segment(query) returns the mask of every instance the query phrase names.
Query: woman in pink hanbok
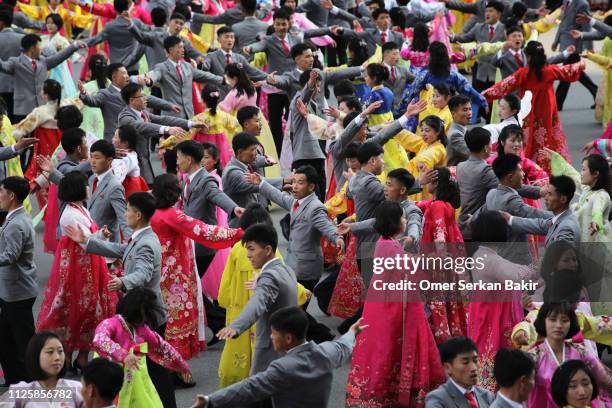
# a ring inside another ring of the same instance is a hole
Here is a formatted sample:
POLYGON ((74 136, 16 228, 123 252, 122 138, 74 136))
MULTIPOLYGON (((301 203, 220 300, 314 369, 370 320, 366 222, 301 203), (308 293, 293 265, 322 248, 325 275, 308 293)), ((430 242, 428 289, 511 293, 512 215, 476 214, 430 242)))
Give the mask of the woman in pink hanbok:
MULTIPOLYGON (((214 257, 201 279, 202 290, 205 295, 213 299, 217 299, 224 269, 231 249, 229 247, 217 250, 214 257)), ((202 143, 204 150, 204 156, 202 164, 206 171, 216 179, 220 190, 223 190, 222 179, 222 168, 221 168, 219 151, 215 145, 208 143, 202 143)), ((216 212, 217 226, 227 228, 228 226, 228 217, 226 212, 218 206, 216 212)))
POLYGON ((204 327, 204 310, 202 294, 194 256, 193 240, 205 246, 216 249, 229 247, 239 240, 243 233, 241 229, 231 229, 209 225, 186 215, 175 207, 181 194, 181 189, 177 176, 172 174, 163 174, 155 178, 152 191, 156 201, 156 211, 151 220, 151 227, 159 238, 162 250, 162 264, 160 286, 164 303, 168 306, 165 339, 186 359, 192 358, 205 348, 204 327))
MULTIPOLYGON (((479 385, 494 393, 498 388, 493 376, 493 368, 495 355, 500 348, 512 348, 511 333, 514 326, 523 320, 523 314, 520 291, 484 290, 471 291, 468 313, 467 336, 475 342, 480 352, 479 385)), ((471 257, 476 260, 481 260, 483 268, 472 268, 472 281, 487 284, 504 283, 505 279, 515 282, 537 280, 537 272, 526 266, 513 263, 498 255, 498 246, 508 241, 507 224, 501 213, 494 211, 482 211, 478 217, 472 222, 472 234, 474 242, 487 243, 481 245, 471 257)))
MULTIPOLYGON (((346 390, 346 407, 425 407, 425 395, 446 380, 435 342, 424 311, 424 306, 417 292, 382 289, 385 283, 398 283, 405 279, 415 282, 419 281, 420 273, 411 275, 409 270, 394 268, 381 270, 372 280, 363 309, 363 323, 369 325, 368 330, 364 331, 357 340, 354 350, 346 390)), ((381 236, 376 245, 374 259, 393 259, 397 256, 402 257, 406 254, 398 238, 405 230, 406 220, 403 215, 403 210, 397 202, 385 201, 376 210, 374 227, 381 236)))
POLYGON ((599 397, 592 402, 591 408, 606 408, 612 406, 612 372, 595 356, 587 352, 582 344, 569 341, 579 330, 578 321, 573 307, 568 303, 544 303, 541 308, 534 324, 539 335, 546 337, 544 341, 529 351, 536 363, 535 386, 529 397, 528 408, 558 408, 551 394, 551 381, 555 370, 565 362, 571 360, 581 360, 589 367, 599 388, 599 397))

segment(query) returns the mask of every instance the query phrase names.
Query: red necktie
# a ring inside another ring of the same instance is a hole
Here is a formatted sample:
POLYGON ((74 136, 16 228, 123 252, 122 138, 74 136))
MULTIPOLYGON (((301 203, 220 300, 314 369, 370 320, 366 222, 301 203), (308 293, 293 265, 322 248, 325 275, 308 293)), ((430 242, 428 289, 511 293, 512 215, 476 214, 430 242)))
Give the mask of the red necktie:
POLYGON ((384 44, 387 42, 387 36, 386 32, 381 32, 381 43, 384 44))
POLYGON ((188 199, 189 197, 188 191, 190 184, 191 180, 188 176, 185 182, 185 199, 188 199))
POLYGON ((519 68, 524 66, 523 64, 523 60, 522 60, 519 52, 517 52, 514 54, 517 64, 518 62, 519 68))
POLYGON ((394 81, 395 81, 396 77, 395 67, 393 65, 391 68, 391 80, 394 81))
POLYGON ((145 121, 145 123, 148 122, 148 119, 145 113, 143 112, 141 112, 141 117, 144 123, 145 121))
POLYGON ((494 35, 494 26, 490 25, 489 26, 489 41, 493 41, 494 35))
POLYGON ((294 214, 297 210, 299 206, 299 202, 300 201, 296 200, 293 205, 292 210, 292 211, 294 214))
POLYGON ((98 178, 96 177, 93 182, 93 191, 91 192, 95 192, 97 188, 98 182, 98 178))
POLYGON ((35 73, 37 69, 37 64, 36 60, 32 60, 32 68, 35 73))
POLYGON ((179 64, 175 65, 176 70, 178 75, 181 82, 182 84, 183 80, 183 79, 181 71, 179 65, 177 65, 179 64))
POLYGON ((132 237, 130 237, 127 242, 128 246, 132 241, 132 237))
POLYGON ((228 53, 226 55, 226 62, 227 64, 231 64, 232 60, 231 62, 231 55, 232 54, 228 53))
POLYGON ((289 56, 290 54, 290 50, 288 45, 285 39, 283 38, 280 39, 281 42, 286 56, 289 56))
POLYGON ((468 400, 471 408, 478 408, 478 405, 476 400, 472 391, 465 393, 465 396, 468 400))

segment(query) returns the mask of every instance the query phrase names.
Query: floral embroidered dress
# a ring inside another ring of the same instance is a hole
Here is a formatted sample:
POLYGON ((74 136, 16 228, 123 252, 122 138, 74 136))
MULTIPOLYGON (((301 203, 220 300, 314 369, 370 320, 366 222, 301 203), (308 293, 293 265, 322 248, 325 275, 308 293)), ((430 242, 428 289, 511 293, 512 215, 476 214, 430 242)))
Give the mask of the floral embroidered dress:
POLYGON ((221 166, 225 167, 233 155, 233 151, 231 147, 231 141, 234 135, 240 131, 240 126, 236 118, 223 110, 217 109, 214 115, 211 113, 210 109, 206 109, 205 111, 195 116, 194 120, 200 122, 206 123, 208 127, 205 132, 196 129, 192 130, 193 140, 202 143, 207 142, 216 145, 219 150, 220 156, 221 166))
POLYGON ((599 397, 592 402, 591 408, 606 408, 612 406, 612 372, 596 357, 588 353, 582 345, 570 342, 564 344, 563 356, 562 361, 558 361, 547 340, 530 350, 529 353, 536 362, 535 386, 529 396, 528 404, 528 408, 555 408, 559 407, 555 403, 550 393, 551 380, 554 372, 560 364, 568 360, 581 360, 590 368, 593 373, 599 389, 599 397))
POLYGON ((37 331, 50 330, 59 335, 65 348, 69 352, 77 350, 86 351, 90 349, 96 326, 103 320, 113 315, 117 301, 117 294, 108 290, 109 274, 104 258, 98 255, 86 253, 85 249, 63 233, 66 225, 76 225, 87 234, 95 234, 97 227, 86 208, 72 203, 68 203, 60 219, 62 236, 58 244, 37 322, 37 331))
MULTIPOLYGON (((346 389, 345 407, 425 407, 425 395, 445 381, 444 371, 440 362, 437 348, 426 318, 422 301, 408 298, 407 292, 381 291, 374 289, 375 282, 398 282, 403 278, 414 280, 408 277, 406 271, 386 270, 372 281, 363 310, 363 323, 370 326, 357 339, 354 349, 346 389)), ((398 241, 381 238, 376 245, 374 257, 394 258, 405 254, 398 241)))
POLYGON ((538 155, 539 150, 546 147, 560 153, 567 161, 571 161, 566 138, 558 113, 553 84, 555 80, 570 82, 577 81, 585 66, 584 61, 570 65, 560 66, 547 64, 542 69, 542 80, 538 79, 535 72, 530 71, 529 67, 521 68, 513 74, 481 93, 490 101, 499 99, 504 96, 518 90, 521 98, 528 89, 533 95, 531 112, 524 120, 523 124, 525 144, 525 157, 535 161, 546 170, 550 168, 549 163, 538 155))
MULTIPOLYGON (((452 254, 458 256, 465 256, 463 246, 463 238, 456 221, 454 208, 447 202, 440 200, 428 200, 415 203, 423 213, 423 234, 421 240, 421 250, 426 252, 437 251, 437 247, 440 246, 452 254)), ((463 303, 454 301, 439 301, 431 298, 427 305, 431 313, 429 317, 429 323, 437 344, 441 344, 451 337, 464 336, 467 331, 467 307, 463 303)), ((432 280, 438 282, 451 282, 455 277, 449 277, 444 271, 430 270, 429 273, 432 280)))
POLYGON ((219 249, 230 246, 241 238, 243 232, 239 229, 230 229, 209 225, 186 215, 182 211, 172 208, 157 209, 151 220, 151 227, 158 236, 161 244, 162 252, 162 265, 160 286, 164 303, 168 306, 165 339, 186 359, 192 358, 205 348, 204 337, 204 313, 201 288, 194 257, 193 240, 210 248, 219 249))

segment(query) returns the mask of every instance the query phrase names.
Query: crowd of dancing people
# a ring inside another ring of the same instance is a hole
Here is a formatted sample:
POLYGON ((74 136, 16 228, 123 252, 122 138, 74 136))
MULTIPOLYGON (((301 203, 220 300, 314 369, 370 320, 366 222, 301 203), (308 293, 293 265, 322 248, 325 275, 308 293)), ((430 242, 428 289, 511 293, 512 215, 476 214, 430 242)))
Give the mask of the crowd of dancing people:
POLYGON ((330 401, 334 373, 348 365, 344 407, 612 408, 612 319, 612 14, 609 3, 583 0, 116 0, 0 0, 0 298, 0 407, 177 407, 175 389, 195 387, 201 380, 189 366, 212 347, 223 349, 215 370, 204 374, 219 380, 215 392, 193 396, 193 407, 326 407, 330 401), (583 158, 572 157, 560 115, 573 82, 580 82, 591 96, 581 114, 602 126, 601 136, 582 146, 583 158), (586 72, 587 62, 602 73, 599 85, 586 72), (34 256, 50 258, 50 271, 36 265, 34 256), (412 259, 413 271, 388 260, 412 259), (537 37, 554 35, 550 52, 537 37), (316 308, 331 318, 317 320, 316 308))

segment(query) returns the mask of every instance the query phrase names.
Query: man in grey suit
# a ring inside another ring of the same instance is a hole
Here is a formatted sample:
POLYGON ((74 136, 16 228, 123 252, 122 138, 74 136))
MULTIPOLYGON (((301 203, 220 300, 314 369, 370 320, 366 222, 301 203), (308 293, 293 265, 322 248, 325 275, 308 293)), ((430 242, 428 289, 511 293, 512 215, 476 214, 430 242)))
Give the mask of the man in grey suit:
MULTIPOLYGON (((564 0, 562 7, 563 11, 554 42, 551 47, 554 52, 559 46, 562 51, 571 45, 575 47, 576 53, 567 58, 566 64, 574 63, 580 60, 579 55, 583 50, 582 40, 572 37, 572 31, 576 30, 584 32, 588 32, 591 28, 590 24, 578 24, 577 19, 578 15, 584 15, 589 13, 590 7, 587 0, 564 0)), ((556 99, 558 111, 563 110, 563 105, 570 87, 570 82, 566 82, 560 81, 556 90, 556 99)), ((580 72, 579 82, 592 94, 594 101, 596 96, 598 87, 584 71, 580 72)))
MULTIPOLYGON (((149 142, 151 138, 158 136, 162 137, 175 136, 181 136, 185 134, 188 129, 204 126, 198 123, 179 118, 168 116, 159 116, 146 112, 147 100, 140 85, 132 83, 130 83, 121 90, 121 96, 127 106, 119 113, 118 120, 118 126, 129 124, 135 127, 138 132, 142 137, 138 140, 137 150, 139 158, 140 171, 142 176, 149 185, 153 184, 154 174, 150 158, 149 142)), ((173 168, 167 161, 167 168, 169 172, 176 168, 176 163, 173 168)))
POLYGON ((265 35, 269 25, 256 16, 257 6, 257 0, 240 0, 241 9, 244 19, 231 26, 235 35, 234 52, 241 52, 243 48, 259 40, 259 36, 265 35))
MULTIPOLYGON (((260 190, 258 185, 254 185, 247 182, 246 175, 255 171, 256 163, 263 161, 265 165, 265 158, 258 154, 257 150, 259 143, 256 137, 248 133, 243 132, 234 136, 232 140, 232 146, 234 155, 223 170, 222 181, 224 192, 235 202, 241 207, 245 208, 252 203, 260 203, 265 207, 268 201, 259 195, 260 190)), ((284 184, 291 182, 291 178, 268 178, 266 181, 279 190, 283 188, 284 184)))
MULTIPOLYGON (((465 137, 465 141, 470 153, 469 159, 457 165, 457 180, 460 190, 461 210, 458 220, 459 227, 461 231, 465 241, 471 241, 472 237, 468 220, 477 210, 485 204, 487 194, 489 190, 497 188, 499 181, 492 169, 486 162, 491 150, 490 139, 491 137, 489 131, 480 127, 476 127, 468 131, 465 137)), ((539 188, 534 186, 524 186, 518 191, 521 196, 529 198, 537 199, 541 197, 541 193, 539 188)))
MULTIPOLYGON (((127 106, 121 95, 121 90, 130 83, 130 78, 124 65, 120 63, 113 63, 108 65, 107 70, 107 76, 111 83, 107 88, 100 89, 93 95, 87 94, 84 86, 79 80, 78 85, 80 92, 79 97, 84 104, 91 107, 97 107, 101 110, 104 122, 104 139, 111 142, 117 128, 118 118, 121 111, 127 106)), ((180 112, 180 107, 164 100, 151 95, 146 97, 148 105, 155 109, 171 110, 175 112, 180 112)))
MULTIPOLYGON (((94 46, 104 41, 108 43, 110 54, 110 63, 125 63, 134 51, 138 48, 139 44, 129 29, 132 24, 137 25, 139 29, 143 31, 147 29, 144 23, 139 20, 132 20, 129 15, 129 0, 114 0, 114 6, 117 16, 115 19, 105 24, 101 32, 95 36, 88 39, 86 44, 90 47, 94 46)), ((132 75, 138 74, 139 66, 138 61, 136 63, 127 67, 128 72, 132 75)))
MULTIPOLYGON (((463 43, 475 41, 479 43, 491 43, 505 40, 505 26, 500 20, 505 7, 500 1, 494 0, 487 1, 485 12, 485 22, 476 24, 469 32, 463 34, 451 35, 451 41, 463 43)), ((474 89, 481 91, 487 89, 494 84, 495 79, 496 67, 492 64, 496 56, 483 56, 479 58, 474 68, 475 73, 472 82, 474 89)))
POLYGON ((479 352, 475 343, 467 337, 453 337, 439 346, 440 357, 448 378, 447 382, 427 394, 425 401, 425 408, 446 408, 450 407, 465 408, 471 408, 475 406, 479 408, 489 408, 494 400, 493 394, 486 389, 476 386, 478 380, 479 360, 478 356, 479 352))
POLYGON ((448 143, 446 147, 446 158, 448 166, 455 166, 468 159, 470 153, 465 141, 465 136, 468 126, 471 122, 472 118, 472 111, 471 100, 468 96, 461 94, 457 94, 448 101, 448 107, 451 113, 453 120, 447 132, 448 139, 448 143))
POLYGON ((372 17, 376 25, 376 28, 368 28, 361 32, 356 32, 352 30, 342 28, 338 30, 340 35, 349 39, 353 38, 357 38, 365 40, 370 54, 371 56, 375 51, 377 46, 381 46, 388 42, 393 42, 396 44, 403 44, 403 38, 402 34, 391 30, 391 21, 389 11, 383 8, 378 8, 372 13, 372 17))
MULTIPOLYGON (((266 79, 267 75, 266 73, 252 66, 244 56, 234 51, 237 31, 230 27, 225 26, 217 29, 217 39, 220 45, 220 49, 208 53, 202 65, 202 70, 207 71, 215 75, 222 77, 224 76, 225 68, 228 64, 233 63, 241 64, 241 69, 245 70, 251 80, 255 82, 266 79)), ((221 93, 218 100, 223 100, 230 88, 226 83, 221 88, 221 93)))
POLYGON ((523 351, 516 349, 500 349, 496 354, 494 362, 493 373, 495 379, 500 388, 494 401, 489 408, 515 408, 522 407, 523 403, 527 402, 530 393, 534 387, 535 383, 535 363, 531 357, 523 351))
MULTIPOLYGON (((28 196, 30 191, 28 181, 21 177, 8 177, 0 182, 0 210, 9 212, 0 230, 0 364, 4 372, 6 386, 23 381, 29 381, 29 376, 26 371, 25 362, 25 355, 27 344, 35 332, 34 319, 32 310, 38 291, 38 285, 36 281, 36 266, 34 262, 34 231, 31 219, 23 207, 23 202, 28 196)), ((12 147, 0 148, 0 158, 4 159, 13 155, 14 151, 12 147)))
MULTIPOLYGON (((489 190, 487 194, 485 204, 480 210, 497 211, 504 211, 514 216, 529 218, 548 218, 553 215, 549 212, 533 207, 523 201, 517 190, 521 188, 523 184, 524 173, 520 166, 521 158, 513 154, 505 154, 496 158, 492 165, 493 170, 500 183, 497 188, 489 190)), ((511 231, 508 236, 508 242, 510 243, 499 250, 500 255, 512 262, 527 265, 531 263, 531 252, 528 245, 527 236, 525 233, 511 231)), ((474 219, 479 216, 479 210, 473 216, 474 219)))
MULTIPOLYGON (((465 13, 469 13, 473 14, 467 22, 463 29, 463 33, 469 32, 477 23, 481 23, 485 21, 485 14, 487 5, 489 0, 479 0, 473 3, 465 3, 459 0, 442 0, 446 5, 447 9, 452 10, 456 10, 465 13)), ((504 9, 502 18, 514 17, 512 5, 519 2, 516 0, 502 0, 502 4, 504 5, 504 9)), ((544 15, 547 11, 541 6, 538 10, 531 8, 528 9, 524 17, 530 21, 534 21, 540 15, 544 15)), ((528 4, 530 0, 528 0, 527 5, 528 7, 532 7, 533 5, 528 4)))
POLYGON ((228 326, 219 331, 218 338, 224 340, 235 338, 256 323, 256 336, 255 347, 250 374, 254 375, 267 369, 271 362, 282 356, 275 350, 271 343, 270 317, 275 311, 287 306, 297 306, 297 282, 294 272, 275 256, 278 243, 278 236, 273 226, 265 224, 256 224, 246 230, 242 240, 246 247, 249 260, 255 269, 261 269, 256 288, 252 296, 238 317, 228 326))
POLYGON ((233 407, 271 398, 275 407, 296 408, 326 407, 328 404, 333 376, 333 370, 349 362, 355 342, 355 337, 368 326, 359 321, 355 323, 345 335, 336 340, 318 344, 305 341, 308 325, 307 317, 301 308, 294 307, 285 307, 274 312, 270 318, 270 328, 274 349, 285 355, 272 362, 266 370, 221 390, 215 392, 209 396, 198 395, 198 402, 191 408, 214 407, 233 407))
MULTIPOLYGON (((221 14, 213 15, 205 15, 198 13, 192 13, 193 24, 211 24, 232 26, 233 25, 244 20, 245 15, 242 11, 242 7, 240 3, 236 6, 228 9, 221 14)), ((265 7, 260 9, 256 13, 256 18, 262 19, 266 17, 271 10, 265 7)))
POLYGON ((394 106, 393 112, 399 114, 401 113, 397 112, 402 100, 402 96, 407 84, 411 84, 414 79, 414 75, 411 74, 406 67, 397 65, 400 59, 400 48, 402 44, 398 44, 392 41, 389 41, 382 45, 383 59, 383 64, 389 71, 389 75, 388 80, 384 81, 384 86, 392 90, 394 95, 394 106))
MULTIPOLYGON (((161 246, 157 236, 150 226, 150 220, 155 212, 155 198, 148 192, 136 192, 129 197, 125 215, 128 225, 134 232, 128 243, 114 243, 86 236, 79 226, 67 226, 65 230, 66 234, 77 243, 86 244, 86 251, 107 257, 123 259, 123 276, 113 278, 109 283, 108 290, 128 292, 137 288, 147 288, 156 294, 154 306, 150 314, 152 321, 146 322, 150 327, 163 337, 165 332, 166 316, 166 307, 164 303, 160 287, 161 271, 161 246)), ((160 396, 164 407, 176 408, 176 403, 172 379, 164 368, 147 359, 147 367, 152 381, 160 396)))
POLYGON ((35 34, 27 34, 21 38, 21 46, 23 53, 16 57, 11 57, 7 60, 0 60, 0 71, 13 77, 14 89, 14 115, 16 121, 21 120, 35 108, 45 103, 43 100, 42 89, 44 81, 48 78, 49 70, 60 64, 71 56, 77 49, 87 47, 84 43, 79 41, 75 42, 62 50, 48 57, 41 55, 42 50, 41 46, 42 42, 41 38, 35 34))
POLYGON ((545 243, 546 247, 557 241, 565 241, 577 244, 581 242, 581 233, 579 224, 576 217, 569 207, 571 201, 575 192, 575 185, 573 181, 569 176, 551 176, 546 191, 544 199, 547 209, 552 212, 552 216, 537 218, 523 218, 513 216, 506 212, 502 212, 513 232, 528 234, 532 234, 545 235, 545 243))
MULTIPOLYGON (((21 48, 21 40, 24 35, 16 32, 11 27, 13 20, 13 13, 7 9, 0 9, 0 44, 4 44, 0 49, 0 60, 8 60, 9 58, 19 56, 21 48)), ((14 83, 13 78, 6 74, 0 72, 0 96, 5 100, 7 107, 7 114, 12 123, 16 123, 13 114, 13 105, 14 83)))

